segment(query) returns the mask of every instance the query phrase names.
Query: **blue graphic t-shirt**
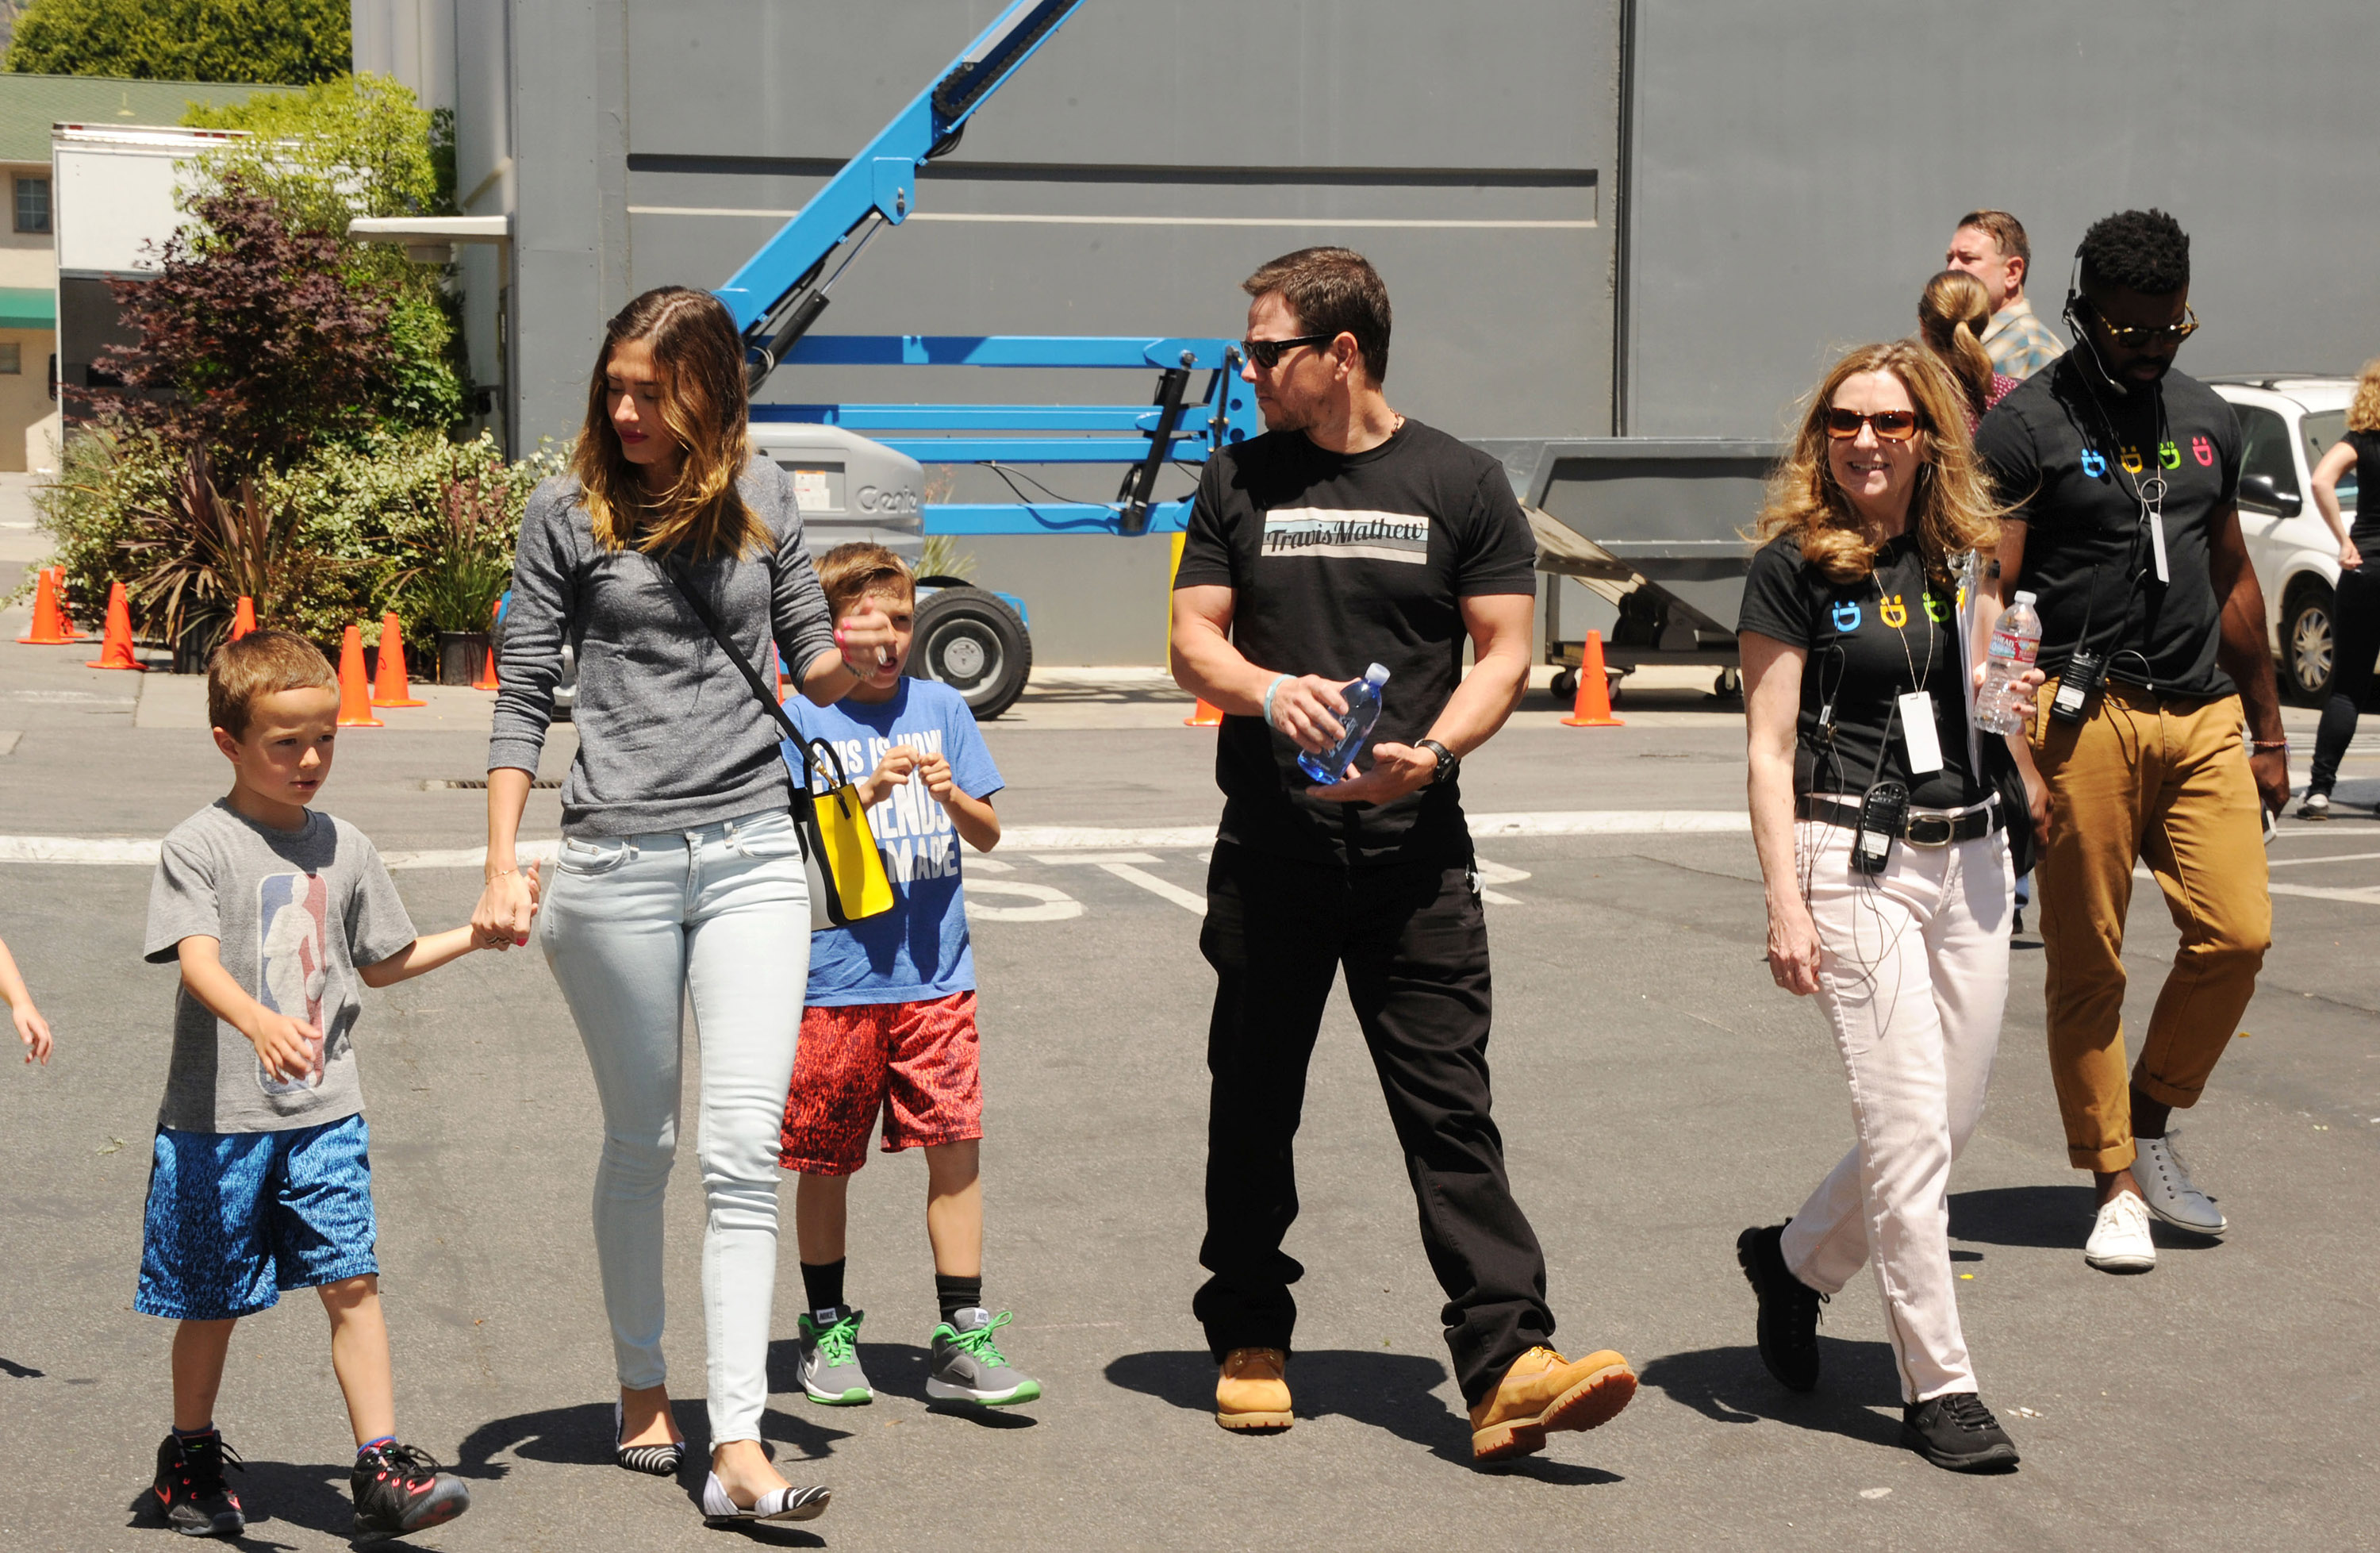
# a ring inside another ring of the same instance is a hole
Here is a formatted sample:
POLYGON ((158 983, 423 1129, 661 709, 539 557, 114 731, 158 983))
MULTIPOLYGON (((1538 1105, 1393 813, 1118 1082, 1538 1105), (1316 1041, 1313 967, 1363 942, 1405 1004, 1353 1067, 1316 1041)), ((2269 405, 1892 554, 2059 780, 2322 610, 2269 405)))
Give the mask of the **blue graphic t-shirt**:
MULTIPOLYGON (((961 878, 962 841, 948 813, 931 798, 921 776, 916 774, 868 812, 897 898, 894 910, 850 925, 813 933, 807 1003, 820 1006, 868 1005, 930 1000, 976 987, 961 878)), ((1004 785, 965 699, 948 685, 905 677, 892 700, 877 704, 846 699, 824 709, 793 696, 786 707, 805 734, 832 744, 852 781, 871 775, 888 750, 900 745, 945 757, 958 789, 976 799, 989 798, 1004 785)), ((823 768, 815 774, 813 787, 821 790, 833 777, 823 768)), ((798 758, 788 749, 789 763, 798 771, 798 758)))

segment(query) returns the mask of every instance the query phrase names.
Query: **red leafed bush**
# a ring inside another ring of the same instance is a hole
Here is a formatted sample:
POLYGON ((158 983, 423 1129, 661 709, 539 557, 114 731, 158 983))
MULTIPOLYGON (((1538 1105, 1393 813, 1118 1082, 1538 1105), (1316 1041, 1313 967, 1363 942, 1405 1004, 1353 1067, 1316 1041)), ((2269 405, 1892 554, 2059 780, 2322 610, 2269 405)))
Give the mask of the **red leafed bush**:
POLYGON ((346 439, 372 428, 385 409, 392 363, 386 338, 387 299, 355 281, 344 267, 337 238, 327 232, 290 229, 275 202, 235 183, 193 202, 193 222, 167 239, 154 279, 110 284, 127 323, 140 333, 140 346, 110 348, 97 365, 120 379, 122 388, 93 390, 100 419, 117 428, 161 433, 184 446, 207 449, 224 473, 236 480, 272 468, 286 468, 320 441, 346 439))

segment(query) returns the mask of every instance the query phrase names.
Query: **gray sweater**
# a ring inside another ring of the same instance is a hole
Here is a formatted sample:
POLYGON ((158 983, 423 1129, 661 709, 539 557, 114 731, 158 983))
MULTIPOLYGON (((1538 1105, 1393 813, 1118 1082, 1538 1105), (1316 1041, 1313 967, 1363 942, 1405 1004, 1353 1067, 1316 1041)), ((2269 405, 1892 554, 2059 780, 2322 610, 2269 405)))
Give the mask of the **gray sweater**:
MULTIPOLYGON (((565 640, 576 654, 578 752, 561 790, 565 836, 621 836, 689 828, 790 803, 792 787, 777 746, 781 732, 655 560, 633 550, 607 554, 595 541, 577 481, 565 476, 540 483, 528 503, 516 558, 488 761, 489 767, 534 771, 552 715, 565 640)), ((738 491, 776 541, 772 551, 742 562, 726 556, 681 567, 749 663, 764 673, 772 635, 793 682, 823 653, 834 653, 831 614, 807 551, 790 478, 774 463, 755 456, 738 479, 738 491)))

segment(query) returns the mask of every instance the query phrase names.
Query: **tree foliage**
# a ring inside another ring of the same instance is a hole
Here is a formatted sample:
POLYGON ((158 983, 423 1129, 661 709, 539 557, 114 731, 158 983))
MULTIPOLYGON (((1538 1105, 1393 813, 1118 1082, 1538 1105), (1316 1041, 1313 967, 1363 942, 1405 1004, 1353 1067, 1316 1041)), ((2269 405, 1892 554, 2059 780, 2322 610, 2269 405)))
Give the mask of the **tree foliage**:
POLYGON ((452 116, 423 111, 409 90, 394 79, 364 73, 316 84, 302 93, 260 93, 244 103, 215 107, 194 104, 183 118, 187 127, 246 130, 249 135, 201 158, 184 197, 185 208, 234 184, 273 199, 292 226, 342 235, 341 261, 355 287, 382 294, 388 307, 390 394, 384 410, 401 423, 446 428, 462 419, 468 366, 462 355, 455 305, 443 287, 443 269, 415 263, 397 246, 344 240, 351 218, 445 213, 453 211, 452 116))
POLYGON ((303 85, 334 79, 350 68, 350 7, 346 0, 31 0, 16 22, 6 62, 8 72, 213 82, 251 82, 303 85))
POLYGON ((154 279, 110 283, 125 319, 141 336, 138 348, 111 348, 99 364, 125 385, 99 400, 102 420, 113 426, 158 432, 188 446, 206 449, 231 480, 292 462, 318 441, 358 435, 386 412, 393 373, 384 331, 390 311, 385 294, 350 280, 337 240, 325 231, 292 230, 274 201, 235 183, 193 203, 199 225, 182 227, 165 244, 154 279))

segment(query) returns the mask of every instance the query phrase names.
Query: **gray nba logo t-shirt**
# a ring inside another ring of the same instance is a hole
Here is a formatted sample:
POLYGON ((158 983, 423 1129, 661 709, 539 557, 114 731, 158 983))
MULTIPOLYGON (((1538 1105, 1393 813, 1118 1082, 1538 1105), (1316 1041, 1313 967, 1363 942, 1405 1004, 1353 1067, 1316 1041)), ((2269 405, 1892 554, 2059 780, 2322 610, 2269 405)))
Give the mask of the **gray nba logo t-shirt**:
POLYGON ((361 1009, 357 965, 371 965, 405 949, 418 935, 375 848, 356 827, 311 811, 303 829, 286 833, 249 821, 220 801, 177 825, 164 839, 152 886, 144 953, 151 963, 175 963, 186 936, 214 936, 225 972, 263 1006, 322 1031, 321 1073, 277 1080, 266 1073, 251 1042, 177 984, 173 1048, 159 1126, 179 1131, 237 1133, 289 1130, 335 1120, 363 1109, 351 1035, 361 1009))

